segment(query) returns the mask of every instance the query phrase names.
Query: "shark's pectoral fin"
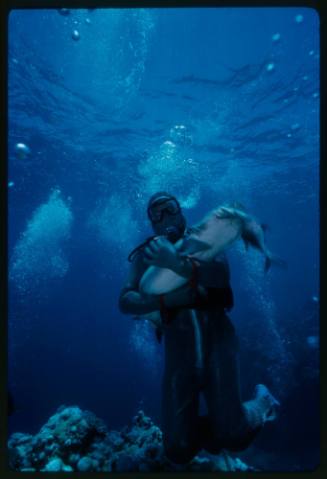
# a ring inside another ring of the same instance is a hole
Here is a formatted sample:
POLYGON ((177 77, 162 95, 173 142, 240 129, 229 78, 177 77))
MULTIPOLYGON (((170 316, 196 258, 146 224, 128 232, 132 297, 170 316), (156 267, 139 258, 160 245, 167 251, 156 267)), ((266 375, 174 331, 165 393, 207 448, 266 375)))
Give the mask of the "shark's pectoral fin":
POLYGON ((180 253, 183 255, 189 255, 194 254, 198 252, 203 251, 210 249, 210 245, 207 243, 203 241, 199 240, 195 238, 186 238, 183 243, 182 248, 181 246, 180 253))

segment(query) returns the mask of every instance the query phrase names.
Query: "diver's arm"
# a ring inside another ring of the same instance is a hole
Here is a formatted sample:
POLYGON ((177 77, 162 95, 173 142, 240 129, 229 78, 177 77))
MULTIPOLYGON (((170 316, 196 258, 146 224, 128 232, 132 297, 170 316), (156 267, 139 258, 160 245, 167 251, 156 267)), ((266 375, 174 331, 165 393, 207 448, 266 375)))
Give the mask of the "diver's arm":
POLYGON ((193 278, 196 284, 209 288, 224 288, 229 286, 230 274, 228 264, 225 258, 223 257, 210 262, 203 262, 187 257, 181 257, 181 255, 174 271, 181 276, 188 278, 190 280, 193 278))
MULTIPOLYGON (((168 293, 159 296, 142 294, 135 290, 129 290, 126 292, 122 291, 119 302, 120 311, 124 314, 143 315, 155 311, 159 311, 163 306, 168 309, 172 309, 180 307, 190 307, 195 306, 198 297, 193 289, 188 286, 183 286, 183 287, 168 293)), ((198 292, 199 296, 201 293, 198 292)), ((202 294, 204 294, 203 290, 202 294)))
POLYGON ((145 314, 160 309, 159 299, 154 297, 145 298, 138 291, 139 281, 147 267, 147 266, 143 264, 141 254, 137 254, 131 265, 128 278, 124 286, 121 291, 119 298, 119 309, 124 314, 131 314, 136 315, 145 314))
MULTIPOLYGON (((120 294, 119 301, 119 309, 124 314, 141 315, 160 310, 163 302, 166 308, 187 307, 193 306, 197 298, 194 289, 189 287, 189 285, 184 286, 176 290, 163 295, 162 294, 161 300, 159 296, 141 294, 138 290, 139 281, 147 267, 142 260, 142 256, 138 255, 133 262, 130 271, 128 279, 120 294)), ((200 290, 196 293, 201 294, 200 290)))
POLYGON ((119 300, 119 307, 120 311, 124 314, 141 315, 160 310, 160 301, 159 297, 153 296, 147 296, 143 295, 136 290, 133 290, 124 288, 121 293, 119 300))
POLYGON ((214 288, 223 288, 229 285, 229 274, 228 265, 221 254, 221 259, 216 260, 209 262, 200 261, 190 256, 186 256, 182 254, 165 238, 159 237, 149 243, 144 250, 144 260, 146 264, 156 266, 160 268, 167 268, 188 279, 193 287, 197 285, 214 288))

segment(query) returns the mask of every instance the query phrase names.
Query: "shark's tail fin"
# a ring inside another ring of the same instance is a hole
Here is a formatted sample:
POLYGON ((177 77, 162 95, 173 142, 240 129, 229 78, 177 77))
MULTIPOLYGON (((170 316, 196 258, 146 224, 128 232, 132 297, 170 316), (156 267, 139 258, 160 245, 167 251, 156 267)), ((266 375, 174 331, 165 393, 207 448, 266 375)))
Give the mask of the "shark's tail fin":
POLYGON ((273 254, 269 254, 266 256, 265 265, 265 272, 268 272, 269 268, 270 270, 271 265, 275 265, 285 269, 287 268, 287 262, 277 256, 271 255, 273 254))

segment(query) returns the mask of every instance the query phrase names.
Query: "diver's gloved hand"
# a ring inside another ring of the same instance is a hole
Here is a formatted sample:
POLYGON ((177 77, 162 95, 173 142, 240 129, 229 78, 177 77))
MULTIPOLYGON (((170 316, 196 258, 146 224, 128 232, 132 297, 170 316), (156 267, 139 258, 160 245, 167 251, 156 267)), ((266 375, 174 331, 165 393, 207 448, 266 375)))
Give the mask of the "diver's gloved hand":
POLYGON ((143 251, 144 255, 144 262, 149 265, 170 269, 177 272, 180 268, 182 259, 180 255, 173 244, 164 236, 157 236, 145 247, 143 251))

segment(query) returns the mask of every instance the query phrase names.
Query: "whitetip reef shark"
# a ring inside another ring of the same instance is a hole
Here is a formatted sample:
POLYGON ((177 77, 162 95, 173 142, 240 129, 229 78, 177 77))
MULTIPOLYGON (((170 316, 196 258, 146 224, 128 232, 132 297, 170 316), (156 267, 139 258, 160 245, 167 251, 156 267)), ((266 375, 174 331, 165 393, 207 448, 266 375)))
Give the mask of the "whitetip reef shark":
MULTIPOLYGON (((243 207, 238 203, 234 203, 220 206, 209 213, 205 217, 201 222, 190 229, 190 234, 175 243, 175 247, 181 255, 207 262, 211 261, 238 240, 243 239, 246 249, 250 246, 262 252, 265 257, 265 270, 267 273, 272 263, 285 267, 286 263, 282 260, 272 255, 265 243, 265 234, 264 236, 265 225, 261 225, 253 216, 245 212, 243 207)), ((170 269, 154 266, 150 266, 145 272, 140 280, 139 289, 141 293, 152 295, 156 295, 165 294, 178 288, 187 283, 188 279, 179 275, 170 269)))

